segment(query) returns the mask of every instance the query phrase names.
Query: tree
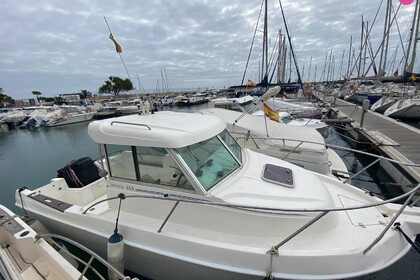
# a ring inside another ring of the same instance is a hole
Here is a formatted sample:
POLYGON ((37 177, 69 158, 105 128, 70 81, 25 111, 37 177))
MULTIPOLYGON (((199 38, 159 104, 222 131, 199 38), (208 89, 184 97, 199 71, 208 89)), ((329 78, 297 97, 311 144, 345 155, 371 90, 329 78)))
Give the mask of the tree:
POLYGON ((32 91, 32 94, 37 96, 37 99, 39 103, 39 96, 43 94, 42 93, 38 91, 32 91))
POLYGON ((10 104, 14 104, 15 102, 15 100, 9 96, 7 96, 4 92, 2 88, 0 88, 0 108, 4 108, 2 107, 7 106, 8 102, 10 104))
POLYGON ((87 90, 83 89, 80 94, 81 99, 87 99, 87 98, 92 96, 92 93, 87 90))
POLYGON ((108 93, 112 92, 115 96, 119 94, 120 92, 125 91, 133 90, 134 89, 132 83, 129 79, 124 79, 124 80, 119 77, 115 76, 110 76, 109 78, 98 90, 99 93, 108 93))

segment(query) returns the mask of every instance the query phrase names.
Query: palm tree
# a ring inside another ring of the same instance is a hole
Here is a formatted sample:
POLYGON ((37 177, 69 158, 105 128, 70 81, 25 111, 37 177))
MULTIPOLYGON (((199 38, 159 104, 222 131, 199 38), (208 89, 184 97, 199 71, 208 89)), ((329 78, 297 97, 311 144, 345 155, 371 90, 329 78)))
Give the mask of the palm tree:
POLYGON ((37 100, 39 103, 39 95, 42 95, 42 93, 38 91, 32 91, 32 94, 37 96, 37 100))

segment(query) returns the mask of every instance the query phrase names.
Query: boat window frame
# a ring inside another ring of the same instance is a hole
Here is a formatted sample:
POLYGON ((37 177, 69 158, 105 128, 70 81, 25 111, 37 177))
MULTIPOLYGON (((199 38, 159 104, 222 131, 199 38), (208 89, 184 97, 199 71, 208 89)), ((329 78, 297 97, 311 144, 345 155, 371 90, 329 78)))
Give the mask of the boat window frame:
POLYGON ((202 191, 202 187, 198 186, 195 178, 191 178, 190 171, 185 169, 180 163, 172 149, 163 148, 172 158, 178 166, 177 166, 192 186, 192 189, 173 186, 143 181, 141 180, 139 164, 137 153, 137 146, 128 145, 108 144, 101 144, 105 153, 104 157, 107 165, 109 179, 130 183, 135 183, 137 186, 142 187, 158 189, 162 192, 171 191, 180 193, 184 194, 199 195, 203 195, 206 193, 202 191), (136 179, 127 178, 115 176, 112 175, 112 170, 110 165, 109 154, 108 150, 107 145, 130 147, 131 148, 130 153, 131 151, 132 162, 134 166, 135 175, 136 179))
MULTIPOLYGON (((197 187, 201 190, 203 194, 206 194, 216 187, 227 178, 232 174, 242 168, 243 165, 241 160, 239 160, 233 152, 220 136, 220 135, 224 130, 227 133, 240 149, 241 157, 242 157, 243 148, 241 147, 227 130, 225 129, 217 135, 205 140, 209 140, 215 137, 222 145, 225 149, 238 165, 235 169, 232 169, 229 173, 216 183, 207 189, 203 185, 191 169, 187 163, 176 149, 171 149, 174 153, 174 158, 180 161, 179 165, 186 168, 188 172, 187 173, 192 183, 197 185, 197 187)), ((192 145, 187 146, 182 148, 186 148, 192 145)))

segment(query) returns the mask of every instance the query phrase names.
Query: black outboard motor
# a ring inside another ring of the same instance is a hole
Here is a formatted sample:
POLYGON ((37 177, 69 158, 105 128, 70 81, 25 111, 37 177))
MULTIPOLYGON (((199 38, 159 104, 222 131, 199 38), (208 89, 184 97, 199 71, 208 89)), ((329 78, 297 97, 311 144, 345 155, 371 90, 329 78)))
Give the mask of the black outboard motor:
POLYGON ((101 178, 100 171, 93 161, 90 157, 84 157, 77 160, 72 161, 65 166, 64 168, 57 170, 58 178, 64 178, 67 184, 71 188, 80 188, 85 186, 101 178))

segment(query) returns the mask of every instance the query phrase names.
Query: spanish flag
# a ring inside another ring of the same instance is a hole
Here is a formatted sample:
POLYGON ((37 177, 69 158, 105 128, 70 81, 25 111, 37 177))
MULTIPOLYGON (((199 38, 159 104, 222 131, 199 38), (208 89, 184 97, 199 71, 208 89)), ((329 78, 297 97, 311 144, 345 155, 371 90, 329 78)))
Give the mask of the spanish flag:
POLYGON ((251 80, 248 79, 247 86, 250 87, 256 87, 256 83, 255 83, 251 80))
POLYGON ((114 42, 116 48, 116 52, 118 53, 122 53, 122 49, 120 45, 117 43, 112 34, 110 34, 109 37, 110 40, 114 42))
POLYGON ((272 109, 267 105, 264 102, 264 110, 265 116, 274 121, 280 122, 279 121, 279 116, 278 112, 277 112, 272 109))

